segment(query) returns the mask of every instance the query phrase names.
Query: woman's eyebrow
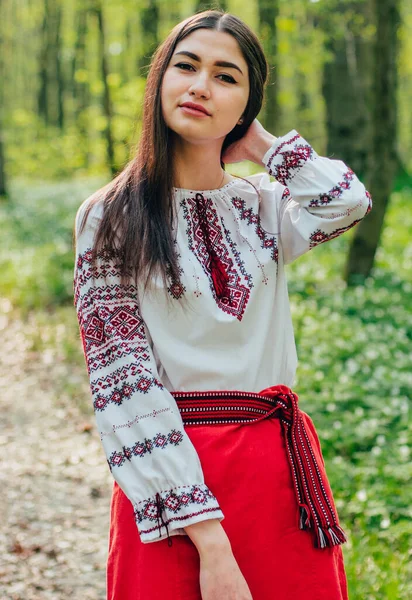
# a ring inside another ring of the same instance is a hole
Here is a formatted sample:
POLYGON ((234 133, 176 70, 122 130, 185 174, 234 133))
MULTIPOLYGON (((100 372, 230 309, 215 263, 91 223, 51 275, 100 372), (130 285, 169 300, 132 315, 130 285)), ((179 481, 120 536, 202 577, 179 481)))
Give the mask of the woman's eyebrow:
MULTIPOLYGON (((243 75, 243 73, 239 67, 234 63, 226 61, 217 61, 213 64, 216 66, 224 67, 229 68, 233 68, 237 70, 243 75)), ((182 50, 183 51, 176 52, 175 55, 185 55, 189 57, 198 62, 202 62, 201 61, 200 57, 195 54, 191 52, 182 50)))

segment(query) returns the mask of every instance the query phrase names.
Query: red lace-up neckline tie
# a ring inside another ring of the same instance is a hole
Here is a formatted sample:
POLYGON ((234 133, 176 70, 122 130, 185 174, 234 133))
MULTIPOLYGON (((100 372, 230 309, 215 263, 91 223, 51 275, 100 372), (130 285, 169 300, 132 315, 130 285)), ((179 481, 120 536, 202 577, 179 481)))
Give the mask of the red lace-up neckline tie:
POLYGON ((222 300, 226 300, 230 303, 230 291, 228 287, 229 276, 223 263, 217 254, 213 242, 210 237, 207 213, 207 207, 205 197, 200 193, 196 193, 195 197, 198 217, 199 219, 199 226, 201 230, 204 243, 209 256, 209 268, 215 291, 217 297, 222 300))

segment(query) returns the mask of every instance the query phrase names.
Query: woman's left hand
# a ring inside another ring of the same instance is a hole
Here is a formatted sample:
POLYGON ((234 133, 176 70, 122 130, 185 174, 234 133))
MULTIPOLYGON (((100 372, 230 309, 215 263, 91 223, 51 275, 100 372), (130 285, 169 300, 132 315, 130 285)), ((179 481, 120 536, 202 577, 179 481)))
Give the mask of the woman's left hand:
POLYGON ((230 145, 224 152, 222 156, 222 161, 229 164, 239 162, 244 160, 248 160, 257 164, 261 165, 263 156, 274 142, 277 138, 264 129, 264 128, 256 118, 251 124, 242 138, 230 145))

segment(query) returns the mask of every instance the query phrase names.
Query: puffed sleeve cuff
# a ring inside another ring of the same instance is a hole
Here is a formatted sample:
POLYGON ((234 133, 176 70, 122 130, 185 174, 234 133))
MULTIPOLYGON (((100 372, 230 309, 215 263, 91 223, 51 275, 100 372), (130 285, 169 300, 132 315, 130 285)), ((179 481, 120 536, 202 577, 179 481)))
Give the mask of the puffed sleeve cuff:
POLYGON ((312 146, 294 129, 285 135, 277 138, 265 154, 262 160, 269 174, 277 179, 282 185, 287 186, 290 182, 308 162, 312 162, 318 158, 318 155, 312 146))
POLYGON ((134 504, 134 516, 142 543, 148 543, 162 540, 170 536, 179 535, 187 535, 184 527, 203 521, 216 518, 222 521, 224 517, 216 498, 204 483, 193 485, 187 485, 161 491, 154 496, 134 504))

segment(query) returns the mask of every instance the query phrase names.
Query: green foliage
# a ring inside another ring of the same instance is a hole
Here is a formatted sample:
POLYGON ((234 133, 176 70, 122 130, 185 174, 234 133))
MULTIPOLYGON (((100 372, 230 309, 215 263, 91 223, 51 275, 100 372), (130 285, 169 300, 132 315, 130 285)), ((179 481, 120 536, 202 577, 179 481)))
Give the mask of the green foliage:
POLYGON ((13 306, 26 310, 46 308, 70 302, 72 298, 73 274, 73 253, 72 240, 74 221, 77 208, 85 198, 98 188, 101 180, 96 179, 84 182, 80 180, 57 184, 32 183, 32 184, 17 183, 12 186, 10 203, 0 206, 0 225, 2 232, 0 240, 0 296, 8 298, 13 306))
MULTIPOLYGON (((8 173, 13 177, 32 177, 36 179, 59 179, 71 177, 74 172, 80 175, 84 172, 91 174, 100 174, 106 172, 104 142, 98 137, 93 141, 93 149, 87 158, 88 147, 80 131, 74 126, 69 127, 62 133, 58 128, 50 126, 46 127, 40 118, 33 113, 23 109, 16 109, 11 116, 10 124, 6 131, 5 136, 7 155, 8 173)), ((89 121, 98 131, 101 117, 91 106, 80 119, 89 121)))
MULTIPOLYGON (((341 276, 348 244, 353 231, 315 249, 288 266, 289 289, 299 357, 299 365, 294 388, 300 397, 301 408, 310 414, 317 427, 342 524, 349 535, 349 542, 344 548, 351 598, 366 600, 399 600, 412 595, 410 566, 412 489, 409 484, 412 476, 410 456, 411 424, 409 413, 412 385, 410 350, 412 335, 411 295, 412 243, 410 234, 412 230, 411 191, 393 193, 374 275, 363 287, 346 288, 341 276)), ((12 189, 12 203, 0 211, 2 235, 0 239, 0 295, 19 310, 37 309, 29 315, 32 322, 32 351, 51 353, 55 360, 68 366, 62 373, 61 387, 83 410, 92 413, 87 391, 87 380, 75 312, 71 306, 73 265, 72 230, 75 213, 81 202, 105 182, 96 179, 58 184, 15 184, 12 189)), ((243 162, 233 171, 246 176, 247 170, 243 162)))
MULTIPOLYGON (((69 0, 62 5, 63 14, 61 50, 49 49, 48 99, 51 113, 56 114, 58 83, 54 67, 56 54, 61 60, 64 124, 62 129, 44 123, 38 114, 39 72, 44 40, 40 33, 43 25, 44 3, 39 1, 30 3, 9 3, 3 10, 0 31, 5 40, 3 58, 5 74, 0 92, 2 101, 1 125, 4 131, 7 173, 12 178, 17 175, 57 179, 86 174, 91 175, 106 174, 108 167, 104 134, 107 124, 103 108, 103 84, 98 55, 98 35, 96 21, 86 5, 69 0), (86 12, 85 29, 82 37, 79 15, 86 12)), ((359 35, 368 40, 374 35, 374 24, 367 19, 369 2, 364 0, 365 14, 355 10, 353 0, 334 0, 311 2, 300 0, 279 0, 279 15, 277 19, 277 57, 267 55, 269 63, 276 66, 274 72, 279 91, 279 131, 273 133, 281 135, 294 127, 312 142, 321 154, 326 146, 325 108, 322 92, 323 67, 330 57, 327 45, 329 32, 335 38, 345 37, 348 41, 359 35)), ((145 47, 145 36, 142 31, 142 11, 149 6, 147 2, 104 0, 102 4, 106 37, 106 53, 109 70, 108 81, 113 109, 112 127, 114 140, 116 168, 121 168, 129 158, 139 134, 146 72, 150 62, 152 48, 145 47)), ((412 4, 407 0, 401 0, 402 25, 400 31, 398 110, 399 156, 407 171, 412 172, 411 100, 412 88, 411 46, 412 42, 412 4)), ((179 21, 193 13, 196 4, 187 0, 158 0, 159 13, 158 40, 162 40, 179 21)), ((258 3, 230 0, 227 9, 243 19, 258 33, 258 3)), ((363 6, 361 0, 357 0, 356 7, 363 6)))

